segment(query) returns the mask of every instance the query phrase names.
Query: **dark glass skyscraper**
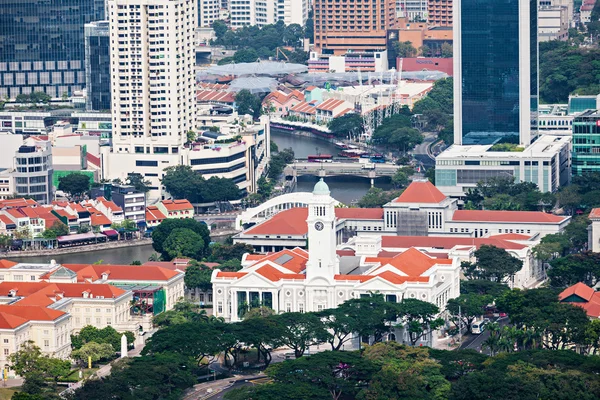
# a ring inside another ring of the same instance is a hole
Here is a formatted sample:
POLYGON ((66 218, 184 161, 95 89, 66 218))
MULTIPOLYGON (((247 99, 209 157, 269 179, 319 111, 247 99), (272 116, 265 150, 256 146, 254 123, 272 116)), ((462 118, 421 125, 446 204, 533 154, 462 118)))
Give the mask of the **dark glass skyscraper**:
POLYGON ((454 2, 454 40, 455 140, 456 144, 490 144, 500 140, 526 144, 531 142, 531 127, 536 125, 538 79, 537 0, 459 0, 454 2))
POLYGON ((33 91, 43 91, 55 97, 81 89, 85 86, 84 57, 84 25, 89 22, 104 19, 104 0, 0 0, 0 96, 8 95, 13 98, 22 93, 29 93, 33 91))
POLYGON ((86 110, 109 110, 111 102, 110 77, 110 52, 109 21, 97 21, 85 25, 85 63, 86 85, 87 92, 86 105, 86 110))

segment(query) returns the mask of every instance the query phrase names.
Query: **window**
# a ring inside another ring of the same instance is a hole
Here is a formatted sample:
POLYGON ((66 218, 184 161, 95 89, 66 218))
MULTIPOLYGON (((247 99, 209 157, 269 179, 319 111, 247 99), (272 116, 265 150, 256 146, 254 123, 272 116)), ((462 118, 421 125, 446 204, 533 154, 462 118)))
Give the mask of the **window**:
POLYGON ((292 310, 291 303, 286 303, 286 312, 291 312, 292 310))
POLYGON ((30 278, 31 281, 35 281, 36 280, 36 276, 35 275, 31 275, 30 278))
POLYGON ((45 348, 49 348, 49 340, 44 340, 44 346, 45 348))
POLYGON ((223 312, 223 304, 220 300, 217 304, 217 312, 218 314, 222 314, 223 312))
POLYGON ((3 341, 6 345, 7 343, 8 345, 9 341, 8 339, 4 339, 3 341))
POLYGON ((49 330, 45 330, 43 331, 44 335, 48 335, 49 334, 49 330))
POLYGON ((298 310, 300 313, 304 313, 304 305, 303 303, 299 303, 298 306, 298 310))
POLYGON ((111 319, 109 318, 107 318, 106 323, 107 325, 111 325, 112 323, 111 319))
POLYGON ((158 166, 158 161, 146 160, 136 160, 136 166, 156 167, 158 166))
POLYGON ((23 281, 23 275, 14 275, 14 280, 17 281, 23 281))
POLYGON ((6 349, 3 349, 4 356, 8 356, 9 354, 9 349, 5 348, 6 349))

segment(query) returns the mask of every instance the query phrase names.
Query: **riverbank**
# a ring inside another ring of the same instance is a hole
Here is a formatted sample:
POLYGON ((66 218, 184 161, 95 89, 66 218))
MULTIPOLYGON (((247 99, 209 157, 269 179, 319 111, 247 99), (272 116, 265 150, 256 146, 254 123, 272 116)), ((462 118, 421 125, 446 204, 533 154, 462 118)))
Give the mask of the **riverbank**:
POLYGON ((75 247, 29 251, 17 251, 7 252, 2 254, 2 258, 13 258, 45 256, 92 252, 100 250, 116 249, 123 248, 140 246, 151 245, 152 241, 149 237, 140 239, 121 241, 114 241, 95 244, 75 247))

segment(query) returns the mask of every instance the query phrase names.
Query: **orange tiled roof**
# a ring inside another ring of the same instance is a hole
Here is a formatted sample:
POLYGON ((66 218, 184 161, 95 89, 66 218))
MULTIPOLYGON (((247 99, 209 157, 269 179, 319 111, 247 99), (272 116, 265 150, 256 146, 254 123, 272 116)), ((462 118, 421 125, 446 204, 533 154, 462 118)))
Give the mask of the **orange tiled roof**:
POLYGON ((10 218, 3 214, 0 214, 0 221, 1 221, 6 225, 14 225, 14 223, 10 218))
POLYGON ((210 102, 212 101, 225 103, 229 103, 233 104, 235 101, 235 95, 233 92, 214 90, 198 90, 196 93, 196 102, 210 102))
POLYGON ((113 212, 121 212, 123 211, 122 208, 117 205, 113 201, 109 201, 107 200, 103 197, 98 197, 96 200, 101 202, 105 207, 109 209, 113 212))
POLYGON ((266 278, 274 282, 278 281, 282 279, 305 279, 305 275, 297 273, 293 273, 291 274, 282 272, 275 268, 269 265, 265 265, 256 270, 257 273, 266 278))
POLYGON ((60 317, 67 313, 60 311, 40 306, 34 306, 4 305, 0 305, 0 313, 4 313, 20 317, 26 320, 51 321, 55 320, 60 317))
POLYGON ((0 329, 14 329, 28 322, 29 321, 19 316, 4 312, 0 312, 0 329))
POLYGON ((17 262, 15 262, 8 260, 4 259, 0 259, 0 267, 1 269, 5 269, 13 267, 15 265, 17 265, 17 262))
POLYGON ((439 203, 446 199, 446 196, 429 181, 413 181, 400 196, 392 201, 396 203, 439 203))
POLYGON ((559 298, 562 301, 572 295, 575 295, 586 301, 584 302, 569 302, 569 304, 583 308, 588 316, 594 318, 600 318, 600 292, 596 292, 595 290, 580 282, 566 289, 560 293, 559 298))
POLYGON ((305 114, 316 114, 316 110, 314 106, 310 104, 303 101, 297 104, 289 110, 292 112, 295 112, 305 114))
POLYGON ((217 277, 224 278, 238 278, 238 279, 246 275, 248 273, 242 272, 234 272, 224 271, 220 271, 217 273, 217 277))
POLYGON ((100 158, 88 152, 87 154, 86 152, 86 158, 87 162, 95 166, 99 167, 101 166, 100 159, 100 158))
POLYGON ((308 215, 308 209, 304 207, 299 207, 282 211, 265 221, 251 228, 244 234, 249 235, 306 235, 308 230, 306 222, 308 215))
MULTIPOLYGON (((113 281, 117 280, 134 281, 166 281, 178 275, 178 272, 159 267, 149 266, 113 265, 100 265, 78 264, 62 264, 65 268, 69 269, 77 274, 77 281, 84 282, 86 278, 90 278, 94 280, 100 279, 104 272, 109 272, 109 279, 113 281)), ((43 276, 44 280, 49 278, 53 272, 43 276)))
POLYGON ((184 199, 179 199, 181 200, 166 200, 162 201, 162 203, 168 211, 193 210, 193 206, 192 205, 188 200, 184 199))
POLYGON ((33 199, 17 198, 18 199, 14 199, 0 200, 0 208, 17 208, 29 206, 35 206, 39 204, 34 200, 33 199))
POLYGON ((146 221, 161 221, 167 218, 166 217, 156 206, 149 206, 146 208, 145 217, 146 221))
POLYGON ((336 217, 342 219, 354 219, 377 220, 382 220, 384 212, 383 208, 336 208, 335 213, 336 217))
POLYGON ((270 261, 283 267, 289 270, 294 273, 299 273, 305 270, 308 257, 309 256, 305 255, 299 254, 288 249, 284 249, 284 250, 270 254, 266 256, 257 262, 258 263, 265 261, 270 261), (279 261, 280 257, 285 255, 291 257, 286 262, 282 263, 279 261))
POLYGON ((453 260, 445 259, 439 259, 433 258, 414 248, 409 248, 409 249, 391 258, 373 257, 367 257, 364 262, 371 263, 379 263, 381 266, 374 271, 375 272, 386 265, 390 265, 407 275, 416 277, 420 276, 436 264, 451 264, 453 260))
POLYGON ((332 111, 336 108, 342 105, 346 101, 332 98, 330 98, 315 107, 319 110, 326 111, 332 111))
POLYGON ((102 213, 98 211, 90 216, 91 220, 91 225, 94 226, 98 226, 111 225, 111 220, 103 214, 102 213))
POLYGON ((590 213, 588 217, 590 219, 600 219, 600 208, 593 208, 590 213))
POLYGON ((543 212, 529 211, 513 211, 469 210, 458 210, 453 213, 452 221, 479 222, 501 222, 524 223, 546 223, 553 224, 563 222, 567 217, 559 216, 543 212))
POLYGON ((507 240, 520 240, 520 241, 524 240, 528 240, 532 237, 530 235, 526 235, 513 233, 508 233, 506 234, 499 234, 490 236, 491 238, 507 240))

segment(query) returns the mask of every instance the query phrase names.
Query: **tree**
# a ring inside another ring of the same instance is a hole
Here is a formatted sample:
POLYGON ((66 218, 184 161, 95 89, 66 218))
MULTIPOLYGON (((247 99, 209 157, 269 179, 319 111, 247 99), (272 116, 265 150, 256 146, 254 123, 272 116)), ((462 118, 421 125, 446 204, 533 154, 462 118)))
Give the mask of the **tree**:
POLYGON ((301 25, 297 24, 290 24, 285 27, 285 29, 282 40, 285 44, 289 46, 297 46, 301 44, 301 40, 304 36, 304 29, 301 25))
POLYGON ((371 382, 357 398, 364 400, 388 399, 392 400, 415 399, 447 399, 451 386, 442 373, 442 366, 429 356, 429 349, 421 347, 413 348, 401 345, 395 342, 385 342, 366 348, 364 352, 364 357, 381 368, 374 373, 371 382))
POLYGON ((393 43, 393 47, 396 52, 397 57, 404 58, 412 58, 417 56, 417 50, 412 44, 409 40, 404 42, 398 41, 393 43))
POLYGON ((402 193, 398 192, 388 191, 383 191, 381 188, 371 187, 363 197, 359 201, 357 205, 362 208, 380 208, 385 204, 391 201, 402 193))
POLYGON ((71 173, 62 177, 59 177, 59 182, 58 189, 68 194, 73 197, 79 198, 84 194, 89 191, 90 187, 90 177, 84 174, 75 172, 76 173, 71 173))
POLYGON ((414 169, 411 167, 404 167, 398 169, 392 177, 391 181, 393 185, 397 188, 405 188, 410 182, 409 177, 414 173, 414 169))
POLYGON ((462 294, 456 298, 449 299, 446 306, 447 309, 456 323, 460 322, 460 323, 465 325, 470 333, 471 331, 471 325, 474 320, 484 314, 485 307, 492 301, 492 296, 473 293, 469 293, 467 294, 462 294))
POLYGON ((404 325, 408 332, 412 347, 421 339, 444 325, 444 320, 436 317, 439 312, 439 308, 434 304, 416 299, 404 299, 399 305, 399 316, 404 321, 404 325))
POLYGON ((443 43, 441 47, 441 57, 446 58, 452 58, 453 56, 453 48, 452 44, 447 43, 443 43))
POLYGON ((107 359, 112 357, 116 354, 112 345, 108 343, 104 343, 88 342, 78 349, 73 351, 71 357, 80 361, 85 365, 90 357, 92 362, 98 361, 102 359, 107 359))
POLYGON ((180 228, 188 228, 201 236, 204 245, 204 249, 208 251, 208 245, 211 241, 209 231, 206 225, 191 218, 187 218, 185 219, 165 219, 153 230, 152 235, 153 246, 154 250, 160 253, 164 256, 163 251, 164 253, 163 245, 166 240, 173 230, 180 228))
MULTIPOLYGON (((327 340, 333 347, 339 349, 339 341, 345 342, 344 338, 345 330, 351 330, 361 338, 366 337, 373 337, 373 342, 378 342, 384 339, 386 335, 392 328, 392 324, 396 322, 399 313, 397 304, 392 302, 386 302, 382 294, 371 294, 371 295, 355 299, 351 299, 346 301, 338 307, 335 315, 341 315, 351 319, 349 326, 334 326, 330 323, 331 319, 326 317, 324 320, 334 337, 329 336, 327 340), (338 345, 334 347, 336 341, 338 341, 338 345)), ((326 316, 327 309, 322 315, 326 316)))
POLYGON ((325 351, 283 363, 273 364, 265 373, 277 382, 291 386, 300 385, 311 385, 318 389, 325 389, 330 393, 331 399, 336 400, 342 398, 353 398, 369 381, 376 368, 369 360, 364 358, 357 352, 335 352, 325 351))
POLYGON ((122 334, 126 334, 128 345, 132 345, 135 340, 135 335, 131 332, 127 331, 123 333, 117 332, 112 326, 108 326, 102 329, 99 329, 91 325, 87 325, 81 329, 78 335, 71 335, 71 345, 74 350, 78 350, 86 344, 92 342, 100 344, 106 343, 112 345, 114 353, 120 351, 121 347, 121 340, 122 334))
POLYGON ((277 322, 274 316, 253 316, 250 313, 250 317, 246 318, 241 322, 237 323, 239 340, 252 346, 257 350, 257 362, 261 363, 261 357, 267 367, 270 363, 272 359, 271 352, 273 348, 277 347, 278 341, 282 333, 281 331, 282 327, 277 322))
POLYGON ((324 342, 328 339, 329 335, 322 321, 316 315, 305 313, 291 312, 278 315, 272 317, 281 332, 279 339, 282 345, 287 346, 293 350, 296 358, 301 357, 309 346, 315 345, 324 342))
POLYGON ((49 95, 44 92, 38 91, 30 94, 30 101, 34 103, 42 103, 46 104, 50 102, 51 98, 52 99, 50 95, 49 95))
POLYGON ((481 278, 486 279, 492 279, 498 282, 502 282, 507 278, 512 278, 512 276, 522 268, 523 262, 517 258, 511 255, 505 250, 494 246, 482 245, 474 254, 477 259, 477 265, 481 278))
POLYGON ((162 255, 164 259, 173 259, 178 257, 201 258, 204 252, 205 244, 202 238, 199 234, 188 228, 177 228, 172 230, 167 238, 162 245, 163 249, 162 255))
POLYGON ((230 245, 218 243, 216 243, 210 247, 211 252, 210 259, 212 261, 221 262, 234 259, 237 260, 241 260, 244 254, 249 253, 254 253, 254 247, 250 245, 243 243, 238 243, 230 245))
POLYGON ((140 192, 146 193, 151 190, 152 183, 148 180, 144 180, 143 174, 138 173, 128 173, 126 182, 130 185, 134 186, 135 189, 140 192))
POLYGON ((42 356, 40 348, 31 340, 21 343, 19 350, 8 357, 11 364, 11 367, 18 375, 23 376, 38 370, 38 366, 39 360, 42 356))
POLYGON ((29 103, 31 100, 29 95, 27 94, 18 94, 16 97, 16 102, 21 103, 29 103))
POLYGON ((60 221, 55 221, 52 225, 52 226, 48 228, 42 233, 42 237, 49 239, 53 239, 59 236, 69 235, 69 229, 65 224, 60 221))
POLYGON ((571 185, 561 189, 557 195, 557 199, 558 205, 564 209, 568 214, 572 215, 574 211, 581 203, 581 197, 578 192, 578 189, 576 185, 571 185))
POLYGON ((212 23, 212 27, 214 31, 217 38, 219 38, 223 37, 228 30, 227 24, 224 22, 220 20, 216 20, 212 23))
POLYGON ((362 117, 358 114, 354 113, 349 113, 339 117, 334 118, 329 124, 329 129, 333 135, 339 138, 355 137, 362 133, 364 129, 362 117))
POLYGON ((209 317, 204 309, 200 309, 200 305, 184 301, 178 301, 171 310, 166 311, 156 315, 153 318, 153 324, 158 327, 163 327, 180 324, 191 322, 210 322, 216 320, 213 316, 209 317))
POLYGON ((202 180, 201 175, 192 170, 191 166, 180 165, 165 168, 165 174, 161 181, 167 191, 176 199, 187 199, 192 202, 196 202, 198 195, 197 191, 199 186, 201 185, 200 181, 202 180))
POLYGON ((600 280, 600 253, 586 252, 585 253, 573 254, 550 261, 551 267, 548 271, 548 276, 552 287, 563 288, 582 282, 593 288, 600 280))
POLYGON ((211 202, 235 200, 239 199, 241 197, 239 188, 235 182, 231 179, 218 177, 213 176, 207 180, 202 179, 202 184, 200 187, 200 193, 201 197, 204 202, 211 202))
POLYGON ((507 291, 510 290, 508 286, 502 283, 485 280, 469 280, 465 281, 461 281, 460 288, 460 294, 468 294, 489 295, 493 300, 507 291))
POLYGON ((70 364, 68 361, 50 357, 41 354, 40 348, 36 346, 34 342, 30 340, 21 344, 20 349, 9 356, 10 367, 20 376, 24 377, 25 381, 22 390, 29 394, 39 394, 45 391, 46 380, 52 380, 55 385, 58 378, 68 374, 70 370, 70 364))
POLYGON ((262 106, 261 101, 259 97, 253 94, 247 89, 243 89, 236 94, 235 98, 235 102, 237 110, 239 115, 243 115, 248 114, 252 116, 256 120, 261 114, 262 110, 262 106))
POLYGON ((212 270, 205 265, 199 263, 193 260, 186 269, 184 279, 185 285, 188 289, 193 290, 198 289, 202 291, 207 291, 212 289, 212 285, 211 280, 212 270))

